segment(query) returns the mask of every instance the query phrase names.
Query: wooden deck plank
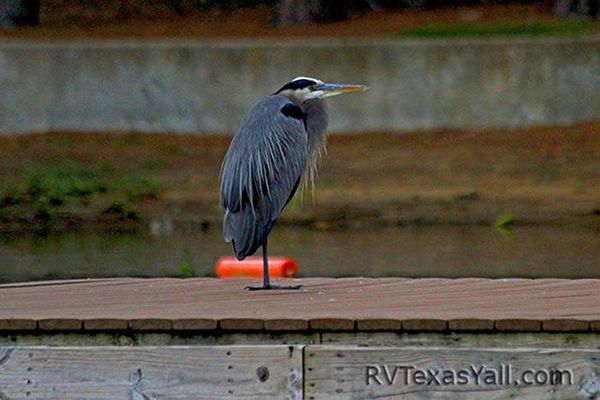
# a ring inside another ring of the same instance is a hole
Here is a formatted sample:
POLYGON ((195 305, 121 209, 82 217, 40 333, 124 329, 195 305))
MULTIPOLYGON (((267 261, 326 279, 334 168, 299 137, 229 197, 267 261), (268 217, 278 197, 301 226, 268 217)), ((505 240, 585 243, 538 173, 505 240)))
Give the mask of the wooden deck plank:
POLYGON ((357 321, 357 331, 393 331, 402 329, 402 321, 393 319, 365 319, 357 321))
POLYGON ((310 326, 312 329, 319 330, 346 331, 354 330, 355 326, 354 320, 349 318, 315 318, 310 320, 310 326))
POLYGON ((453 331, 490 331, 494 329, 494 321, 489 319, 454 319, 449 321, 448 328, 453 331))
POLYGON ((28 331, 35 330, 37 326, 37 322, 32 319, 5 319, 0 321, 0 331, 28 331))
POLYGON ((177 319, 173 320, 172 325, 174 330, 181 331, 195 331, 204 330, 208 331, 217 329, 218 321, 214 319, 190 318, 185 319, 177 319))
POLYGON ((565 331, 597 331, 600 324, 600 279, 491 279, 469 278, 464 279, 344 278, 310 278, 290 281, 304 285, 299 291, 244 291, 243 287, 255 282, 247 279, 225 280, 205 278, 182 279, 168 278, 143 279, 131 278, 40 282, 0 285, 0 330, 38 329, 43 330, 103 330, 102 321, 113 321, 104 329, 155 330, 286 330, 287 325, 293 330, 434 330, 565 331))
POLYGON ((519 319, 511 318, 508 319, 500 319, 495 321, 495 329, 499 331, 517 332, 522 331, 540 331, 542 327, 542 320, 527 319, 517 318, 519 319))
POLYGON ((48 399, 156 399, 160 398, 185 399, 225 398, 230 399, 302 399, 302 346, 273 345, 269 346, 200 346, 140 347, 50 347, 40 346, 0 348, 0 398, 5 399, 23 399, 27 398, 48 399))
POLYGON ((46 318, 38 321, 38 325, 39 329, 43 330, 52 331, 60 331, 67 330, 71 331, 80 330, 83 328, 83 320, 76 318, 46 318))
POLYGON ((101 318, 99 319, 87 319, 83 321, 83 330, 93 331, 95 330, 99 331, 124 330, 128 328, 128 322, 127 320, 111 318, 101 318))
POLYGON ((299 319, 294 319, 291 318, 287 319, 269 319, 264 321, 264 326, 266 330, 271 331, 303 331, 307 330, 309 325, 307 320, 299 319))
POLYGON ((159 331, 171 330, 173 326, 172 324, 172 320, 168 318, 135 318, 130 320, 129 321, 129 328, 133 330, 140 331, 152 331, 161 330, 159 331))

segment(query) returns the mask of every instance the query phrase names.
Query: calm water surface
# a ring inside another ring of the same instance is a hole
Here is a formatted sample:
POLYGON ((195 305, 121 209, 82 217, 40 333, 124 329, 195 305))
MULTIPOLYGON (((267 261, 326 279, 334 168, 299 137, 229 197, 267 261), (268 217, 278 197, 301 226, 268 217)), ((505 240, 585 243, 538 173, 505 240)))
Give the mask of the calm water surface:
MULTIPOLYGON (((345 231, 326 231, 276 227, 270 238, 271 254, 289 256, 299 260, 301 276, 374 276, 435 277, 556 277, 569 278, 592 277, 600 278, 600 235, 596 229, 553 227, 516 227, 510 232, 499 232, 490 227, 476 226, 427 226, 345 231)), ((100 232, 55 234, 46 236, 32 235, 0 235, 0 282, 9 282, 50 279, 132 276, 150 277, 167 276, 182 276, 182 266, 190 265, 197 276, 213 276, 214 264, 219 255, 232 255, 231 247, 223 242, 219 231, 201 232, 194 230, 164 228, 155 224, 144 232, 111 234, 100 232)))

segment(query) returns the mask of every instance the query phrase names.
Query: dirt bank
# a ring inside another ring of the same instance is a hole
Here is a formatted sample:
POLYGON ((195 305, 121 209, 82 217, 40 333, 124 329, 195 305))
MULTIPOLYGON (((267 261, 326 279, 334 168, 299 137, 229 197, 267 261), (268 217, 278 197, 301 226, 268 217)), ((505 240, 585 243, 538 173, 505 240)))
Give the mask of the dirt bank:
MULTIPOLYGON (((405 134, 375 133, 330 137, 329 152, 323 161, 314 195, 307 191, 300 195, 305 201, 294 201, 284 215, 282 222, 325 228, 377 224, 471 224, 475 223, 492 224, 500 217, 512 216, 517 222, 525 224, 568 223, 598 224, 600 205, 600 123, 589 123, 565 128, 539 128, 508 130, 410 132, 405 134)), ((178 222, 198 224, 201 228, 220 223, 217 191, 219 166, 230 139, 211 136, 57 133, 0 137, 0 231, 43 227, 57 229, 71 228, 90 222, 105 224, 108 228, 125 227, 154 218, 171 218, 178 222)))

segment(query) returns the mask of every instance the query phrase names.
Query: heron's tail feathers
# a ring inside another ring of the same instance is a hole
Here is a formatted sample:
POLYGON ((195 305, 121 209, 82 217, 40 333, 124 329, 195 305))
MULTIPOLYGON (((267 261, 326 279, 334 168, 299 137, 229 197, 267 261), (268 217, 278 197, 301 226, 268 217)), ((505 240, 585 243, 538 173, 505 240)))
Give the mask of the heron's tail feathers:
POLYGON ((226 242, 232 242, 234 251, 238 260, 242 260, 248 256, 253 254, 263 244, 266 233, 262 223, 257 223, 255 216, 249 208, 236 213, 232 213, 228 210, 225 212, 223 224, 223 228, 224 238, 226 242))

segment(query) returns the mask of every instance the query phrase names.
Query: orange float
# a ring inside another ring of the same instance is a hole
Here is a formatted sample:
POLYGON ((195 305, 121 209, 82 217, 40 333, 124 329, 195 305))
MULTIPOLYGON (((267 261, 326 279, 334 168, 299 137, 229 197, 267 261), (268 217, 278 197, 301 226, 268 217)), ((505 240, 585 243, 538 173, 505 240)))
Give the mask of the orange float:
MULTIPOLYGON (((240 262, 234 257, 221 257, 217 260, 216 267, 216 274, 218 278, 235 278, 244 277, 263 278, 263 261, 262 257, 248 257, 240 262)), ((293 259, 285 257, 269 257, 269 274, 271 278, 288 278, 297 277, 299 270, 297 262, 293 259)))

